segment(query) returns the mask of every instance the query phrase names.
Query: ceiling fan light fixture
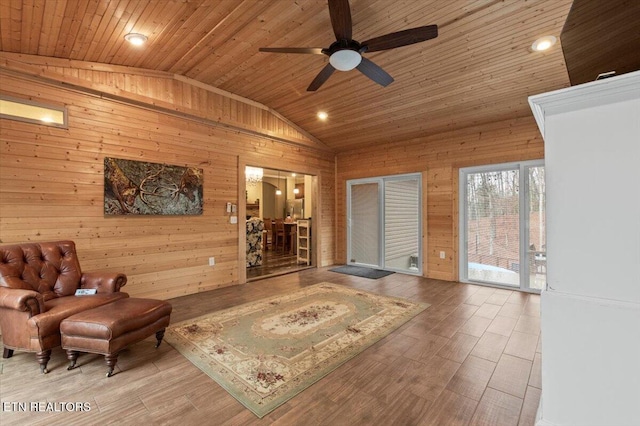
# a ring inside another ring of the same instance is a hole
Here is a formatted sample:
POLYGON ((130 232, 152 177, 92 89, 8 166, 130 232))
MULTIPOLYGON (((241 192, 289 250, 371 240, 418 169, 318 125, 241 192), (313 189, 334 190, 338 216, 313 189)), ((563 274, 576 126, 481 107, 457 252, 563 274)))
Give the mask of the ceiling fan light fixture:
POLYGON ((144 44, 147 40, 148 39, 145 35, 137 33, 129 33, 124 36, 125 40, 135 46, 140 46, 144 44))
POLYGON ((342 71, 349 71, 354 69, 361 63, 362 57, 359 53, 353 50, 346 49, 342 50, 339 50, 330 55, 329 61, 332 66, 336 69, 342 71))
POLYGON ((545 36, 538 39, 532 44, 531 49, 535 52, 543 51, 547 50, 553 46, 557 41, 557 38, 554 36, 545 36))
POLYGON ((343 71, 349 71, 355 68, 371 80, 383 87, 387 86, 394 81, 393 77, 373 62, 361 54, 368 52, 375 52, 393 49, 426 41, 438 37, 438 26, 434 24, 407 29, 390 33, 369 39, 362 42, 352 39, 353 28, 349 0, 328 0, 329 12, 332 29, 336 39, 328 48, 296 47, 287 47, 277 48, 261 47, 258 51, 278 53, 323 54, 329 56, 329 63, 325 65, 307 87, 307 92, 315 92, 327 81, 336 70, 343 71))

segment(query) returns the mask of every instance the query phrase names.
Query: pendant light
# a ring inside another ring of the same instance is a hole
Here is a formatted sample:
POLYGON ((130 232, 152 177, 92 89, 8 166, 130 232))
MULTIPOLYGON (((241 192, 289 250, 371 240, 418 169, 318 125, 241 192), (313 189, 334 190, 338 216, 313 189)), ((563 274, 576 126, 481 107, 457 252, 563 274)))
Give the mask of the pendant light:
POLYGON ((279 196, 280 195, 282 195, 282 191, 279 189, 280 177, 280 173, 278 169, 278 185, 277 183, 275 194, 279 196))
POLYGON ((298 195, 300 192, 299 188, 297 186, 297 176, 295 172, 294 174, 293 172, 292 177, 294 177, 294 185, 293 194, 298 195))

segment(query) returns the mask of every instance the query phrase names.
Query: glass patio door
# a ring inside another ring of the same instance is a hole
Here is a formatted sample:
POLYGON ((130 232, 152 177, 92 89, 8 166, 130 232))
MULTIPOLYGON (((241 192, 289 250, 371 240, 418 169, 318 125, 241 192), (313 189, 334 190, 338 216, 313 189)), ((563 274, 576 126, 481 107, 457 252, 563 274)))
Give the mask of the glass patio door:
POLYGON ((461 253, 460 276, 462 281, 484 283, 535 291, 540 290, 546 279, 546 266, 544 166, 539 162, 520 163, 461 169, 460 174, 461 213, 460 234, 461 253))
POLYGON ((422 273, 421 227, 421 174, 411 174, 347 181, 347 249, 348 263, 353 265, 373 267, 392 271, 416 274, 422 273))
POLYGON ((544 166, 527 166, 525 169, 528 185, 525 223, 528 236, 526 247, 527 252, 526 263, 528 267, 528 287, 535 290, 541 290, 544 286, 546 282, 546 220, 545 211, 546 207, 545 186, 545 170, 544 166))
POLYGON ((355 264, 372 267, 380 267, 380 211, 379 207, 380 199, 380 184, 377 180, 372 182, 354 183, 348 185, 349 210, 348 215, 348 248, 349 264, 355 264))

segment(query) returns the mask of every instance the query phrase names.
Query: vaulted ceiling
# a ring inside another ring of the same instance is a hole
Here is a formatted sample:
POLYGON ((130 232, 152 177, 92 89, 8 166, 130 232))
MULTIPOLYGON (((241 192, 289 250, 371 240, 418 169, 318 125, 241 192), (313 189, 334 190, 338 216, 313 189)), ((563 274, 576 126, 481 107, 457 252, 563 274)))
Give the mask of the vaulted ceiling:
POLYGON ((395 82, 386 87, 379 86, 356 70, 335 73, 317 92, 307 92, 306 88, 329 60, 323 55, 279 54, 258 52, 259 47, 327 47, 335 40, 326 0, 0 0, 0 51, 38 55, 143 68, 180 74, 258 102, 274 109, 337 151, 391 141, 404 140, 457 128, 531 115, 527 100, 529 95, 569 86, 569 80, 559 43, 546 53, 531 52, 531 44, 538 37, 548 35, 559 37, 571 5, 571 0, 350 0, 354 38, 360 41, 388 33, 430 24, 438 24, 440 34, 436 39, 395 49, 365 55, 394 77, 395 82), (148 35, 148 43, 137 49, 125 42, 124 35, 131 32, 148 35), (330 117, 324 122, 317 119, 316 112, 325 110, 330 117))

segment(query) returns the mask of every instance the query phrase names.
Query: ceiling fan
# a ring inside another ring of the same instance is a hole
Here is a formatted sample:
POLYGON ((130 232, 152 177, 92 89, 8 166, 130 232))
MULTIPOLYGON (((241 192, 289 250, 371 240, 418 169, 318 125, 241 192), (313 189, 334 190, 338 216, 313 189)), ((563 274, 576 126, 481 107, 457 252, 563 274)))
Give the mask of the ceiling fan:
POLYGON ((320 72, 308 87, 306 91, 316 91, 332 75, 335 70, 348 71, 355 68, 375 82, 385 87, 395 80, 380 67, 361 55, 365 53, 391 49, 416 43, 436 38, 438 34, 437 25, 429 25, 396 32, 373 38, 360 43, 352 39, 352 23, 349 4, 348 0, 328 0, 329 11, 332 25, 336 40, 329 48, 288 48, 284 47, 260 48, 260 52, 311 54, 323 54, 329 56, 329 63, 320 72))

